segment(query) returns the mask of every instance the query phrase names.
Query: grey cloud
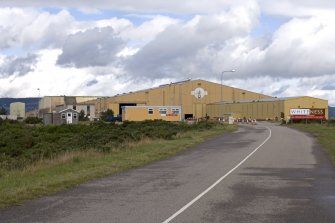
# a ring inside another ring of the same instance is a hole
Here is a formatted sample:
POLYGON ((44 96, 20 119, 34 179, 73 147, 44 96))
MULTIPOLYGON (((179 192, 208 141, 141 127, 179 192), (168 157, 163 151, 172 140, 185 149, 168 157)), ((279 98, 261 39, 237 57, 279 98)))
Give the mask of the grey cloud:
POLYGON ((4 49, 14 47, 21 47, 27 50, 48 48, 50 47, 59 48, 63 44, 65 39, 72 29, 75 24, 74 19, 65 9, 56 14, 52 14, 32 9, 26 9, 28 10, 13 8, 0 8, 1 19, 0 24, 0 49, 4 49))
POLYGON ((95 80, 92 80, 86 83, 86 86, 89 87, 94 85, 98 83, 98 81, 94 79, 95 80))
POLYGON ((231 15, 224 15, 202 16, 198 18, 194 18, 190 23, 194 22, 194 25, 184 24, 179 24, 170 26, 153 40, 143 47, 140 51, 127 61, 125 66, 127 73, 136 74, 137 78, 157 79, 162 78, 178 78, 187 75, 195 78, 198 74, 209 75, 213 72, 213 62, 218 52, 226 45, 226 41, 235 36, 245 35, 250 28, 250 24, 235 24, 240 19, 237 15, 234 20, 228 19, 231 15))
POLYGON ((7 27, 0 26, 0 34, 1 32, 0 39, 0 49, 3 49, 8 48, 14 44, 16 41, 17 43, 17 38, 12 35, 11 34, 10 29, 7 27))
POLYGON ((278 89, 274 91, 271 95, 275 96, 279 96, 283 95, 283 94, 286 90, 290 88, 290 86, 289 85, 285 85, 283 86, 282 86, 278 89))
POLYGON ((81 68, 85 67, 104 66, 110 64, 116 60, 116 55, 122 48, 125 44, 123 40, 116 36, 112 28, 108 27, 104 28, 96 28, 88 30, 84 32, 79 32, 73 35, 69 36, 64 45, 62 49, 62 54, 58 58, 57 63, 58 65, 81 68))
POLYGON ((329 84, 327 84, 321 87, 321 90, 335 90, 335 84, 333 83, 329 84))
POLYGON ((0 77, 5 77, 13 75, 23 76, 24 75, 35 69, 35 64, 36 64, 38 60, 38 56, 33 54, 32 54, 25 57, 17 58, 10 57, 6 58, 4 62, 0 66, 0 77))

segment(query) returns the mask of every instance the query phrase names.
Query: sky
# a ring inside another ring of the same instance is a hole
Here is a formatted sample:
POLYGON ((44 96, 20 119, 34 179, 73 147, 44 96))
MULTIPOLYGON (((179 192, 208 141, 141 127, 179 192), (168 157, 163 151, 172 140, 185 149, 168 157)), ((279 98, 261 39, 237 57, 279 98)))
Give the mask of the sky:
POLYGON ((69 0, 0 0, 0 97, 33 97, 51 95, 79 95, 108 96, 157 86, 162 84, 190 79, 202 79, 219 83, 227 85, 278 97, 300 96, 305 95, 329 100, 330 105, 335 106, 335 2, 331 0, 283 0, 279 1, 259 0, 168 0, 94 0, 69 0), (222 72, 232 70, 237 72, 222 72))

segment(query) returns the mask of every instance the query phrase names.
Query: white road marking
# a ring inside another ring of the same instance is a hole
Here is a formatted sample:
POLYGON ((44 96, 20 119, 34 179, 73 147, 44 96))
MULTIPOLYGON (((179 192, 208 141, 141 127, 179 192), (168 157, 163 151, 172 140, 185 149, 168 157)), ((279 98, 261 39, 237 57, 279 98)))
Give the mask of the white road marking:
POLYGON ((269 136, 264 140, 262 144, 261 144, 256 148, 247 156, 239 163, 232 169, 223 176, 220 178, 213 184, 200 194, 192 200, 187 204, 180 209, 167 219, 161 223, 167 223, 169 222, 179 215, 192 205, 207 193, 211 190, 218 184, 228 176, 240 166, 249 158, 260 148, 271 138, 271 133, 272 135, 271 129, 268 127, 264 127, 267 128, 269 131, 269 136))

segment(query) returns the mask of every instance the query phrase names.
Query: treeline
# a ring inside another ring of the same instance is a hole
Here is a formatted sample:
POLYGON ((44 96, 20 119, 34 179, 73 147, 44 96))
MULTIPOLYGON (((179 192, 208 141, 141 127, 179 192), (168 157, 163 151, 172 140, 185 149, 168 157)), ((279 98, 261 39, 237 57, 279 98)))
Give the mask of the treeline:
POLYGON ((153 121, 133 122, 125 122, 119 125, 110 123, 100 122, 94 122, 89 125, 66 125, 54 126, 32 125, 10 121, 0 121, 0 169, 15 169, 22 168, 37 161, 43 159, 52 159, 65 152, 93 150, 100 152, 109 152, 116 148, 122 150, 122 146, 129 142, 136 142, 142 139, 164 139, 169 140, 173 139, 179 134, 187 131, 212 128, 215 124, 204 122, 192 125, 188 125, 184 123, 174 123, 158 120, 153 121))

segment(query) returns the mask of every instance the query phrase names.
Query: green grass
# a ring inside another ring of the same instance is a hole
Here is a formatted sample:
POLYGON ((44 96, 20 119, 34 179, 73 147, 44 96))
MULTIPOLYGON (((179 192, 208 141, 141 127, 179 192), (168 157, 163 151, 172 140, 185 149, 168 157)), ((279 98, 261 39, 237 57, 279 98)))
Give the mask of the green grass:
POLYGON ((292 127, 311 133, 313 136, 317 138, 320 143, 326 150, 333 164, 335 165, 335 129, 334 125, 330 125, 324 124, 323 125, 317 124, 293 124, 292 127))
POLYGON ((144 139, 136 142, 124 143, 122 147, 116 148, 106 154, 96 150, 90 151, 71 151, 51 160, 42 160, 31 165, 26 166, 24 169, 0 170, 0 206, 1 208, 22 203, 27 200, 46 195, 54 192, 63 190, 96 178, 107 176, 133 168, 142 166, 171 156, 195 144, 202 142, 210 137, 221 134, 234 131, 236 126, 218 125, 210 129, 198 129, 185 132, 179 134, 173 139, 168 140, 164 139, 144 139))

